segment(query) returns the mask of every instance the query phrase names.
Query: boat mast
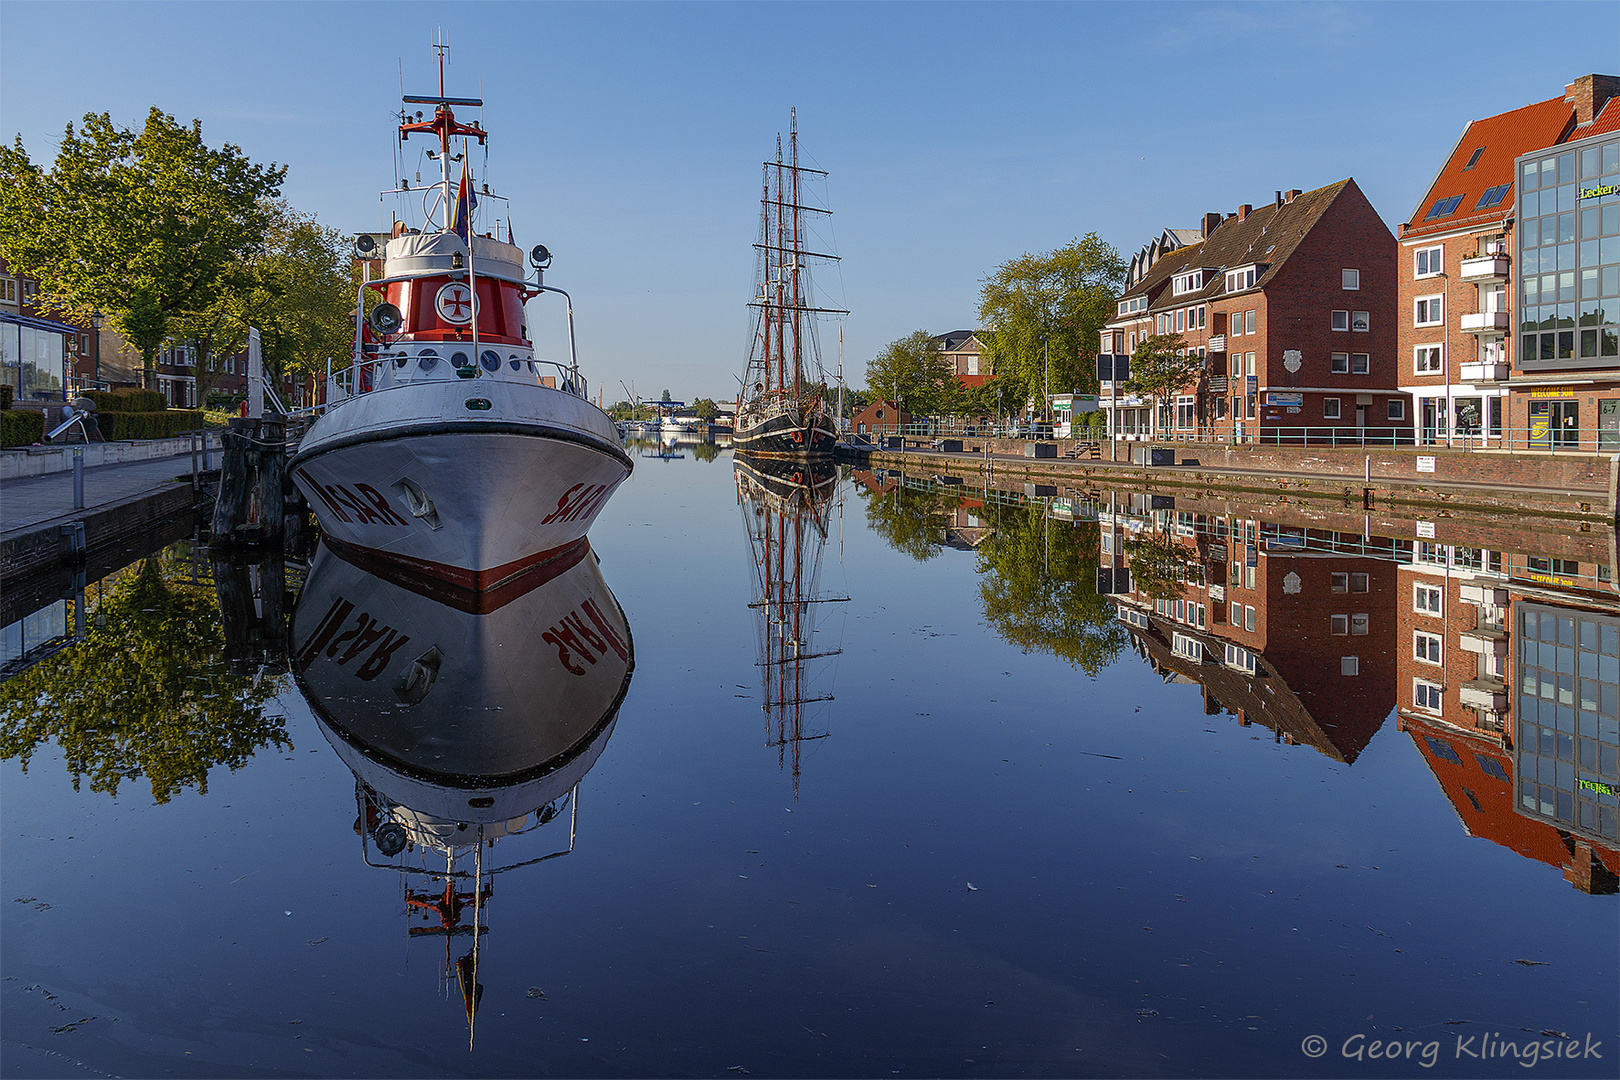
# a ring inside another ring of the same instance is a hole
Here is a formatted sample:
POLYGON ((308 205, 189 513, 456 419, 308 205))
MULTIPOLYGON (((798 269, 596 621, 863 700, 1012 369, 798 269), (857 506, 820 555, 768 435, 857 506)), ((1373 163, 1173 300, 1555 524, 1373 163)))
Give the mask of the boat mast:
POLYGON ((802 348, 801 339, 803 299, 800 292, 801 242, 801 224, 798 153, 797 147, 796 111, 795 107, 790 109, 790 181, 792 190, 791 251, 787 253, 792 262, 790 267, 791 281, 790 287, 794 313, 792 331, 793 355, 793 382, 789 390, 796 400, 802 383, 802 348))
POLYGON ((786 238, 786 228, 782 218, 784 195, 783 161, 781 139, 778 134, 775 160, 776 198, 776 263, 774 277, 778 311, 775 330, 776 390, 785 390, 785 335, 784 316, 787 299, 786 284, 783 279, 783 257, 786 238))

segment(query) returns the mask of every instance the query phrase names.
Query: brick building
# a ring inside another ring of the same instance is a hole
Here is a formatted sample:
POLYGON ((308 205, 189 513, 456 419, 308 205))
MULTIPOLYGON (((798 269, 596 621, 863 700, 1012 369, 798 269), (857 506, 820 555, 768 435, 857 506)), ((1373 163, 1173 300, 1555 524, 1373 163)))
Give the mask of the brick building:
POLYGON ((880 398, 870 404, 853 418, 854 431, 858 434, 894 434, 898 428, 911 423, 911 415, 885 399, 880 398))
POLYGON ((1569 85, 1563 95, 1472 122, 1465 129, 1408 221, 1400 225, 1399 354, 1401 387, 1413 395, 1418 437, 1423 443, 1521 448, 1597 447, 1593 429, 1609 419, 1612 449, 1620 449, 1620 401, 1603 397, 1620 391, 1620 382, 1594 378, 1601 369, 1620 370, 1613 344, 1620 319, 1620 283, 1603 292, 1603 267, 1620 268, 1620 168, 1620 104, 1614 104, 1620 79, 1589 74, 1569 85))
POLYGON ((1129 354, 1149 335, 1178 333, 1207 362, 1198 380, 1156 404, 1125 395, 1118 373, 1102 372, 1101 402, 1115 434, 1127 437, 1329 443, 1410 441, 1409 401, 1397 384, 1395 308, 1397 285, 1395 240, 1352 178, 1309 192, 1277 192, 1272 203, 1256 207, 1246 204, 1226 216, 1206 214, 1197 230, 1167 230, 1132 260, 1115 315, 1101 333, 1101 354, 1129 354))
POLYGON ((1393 603, 1397 570, 1388 550, 1364 538, 1276 525, 1251 517, 1206 515, 1165 508, 1144 514, 1101 513, 1101 564, 1114 588, 1120 618, 1130 629, 1135 647, 1162 672, 1171 671, 1203 687, 1206 714, 1230 711, 1242 725, 1260 723, 1288 742, 1309 744, 1338 761, 1353 762, 1391 711, 1398 649, 1393 603), (1172 597, 1147 595, 1135 575, 1120 572, 1129 562, 1125 542, 1132 534, 1167 529, 1201 567, 1172 597))
POLYGON ((958 330, 933 336, 930 340, 934 347, 944 354, 944 359, 959 382, 967 389, 985 384, 992 377, 987 364, 982 362, 983 344, 974 330, 958 330))

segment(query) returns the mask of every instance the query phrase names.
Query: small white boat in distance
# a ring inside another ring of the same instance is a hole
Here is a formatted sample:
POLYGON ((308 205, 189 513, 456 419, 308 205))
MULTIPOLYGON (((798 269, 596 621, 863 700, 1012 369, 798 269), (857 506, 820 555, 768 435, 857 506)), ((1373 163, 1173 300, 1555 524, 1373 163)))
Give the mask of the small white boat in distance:
POLYGON ((361 285, 352 365, 328 376, 325 406, 288 466, 316 516, 326 543, 474 590, 495 588, 557 557, 581 537, 633 465, 611 417, 589 401, 575 353, 571 301, 564 291, 542 283, 552 255, 540 244, 530 252, 531 280, 506 218, 507 242, 476 231, 479 203, 504 203, 500 196, 474 187, 469 146, 486 142, 486 128, 456 119, 455 107, 481 107, 482 101, 444 96, 442 52, 438 96, 406 96, 398 127, 401 143, 416 134, 434 138, 442 173, 440 183, 385 192, 422 202, 420 230, 397 218, 391 234, 359 234, 355 255, 382 275, 361 285), (570 355, 567 364, 536 358, 525 304, 544 293, 556 293, 566 304, 570 355), (450 162, 463 160, 459 185, 452 183, 450 162), (368 317, 361 317, 372 294, 382 294, 368 317), (432 116, 410 109, 425 104, 432 116))

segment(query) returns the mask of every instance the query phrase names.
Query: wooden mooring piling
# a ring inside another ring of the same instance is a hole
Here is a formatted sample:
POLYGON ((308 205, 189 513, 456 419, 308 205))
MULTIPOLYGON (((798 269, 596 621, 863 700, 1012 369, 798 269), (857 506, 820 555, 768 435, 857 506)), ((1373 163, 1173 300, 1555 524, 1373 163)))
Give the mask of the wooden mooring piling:
POLYGON ((232 418, 222 440, 224 453, 211 528, 211 543, 216 546, 255 546, 278 549, 291 553, 301 551, 311 530, 307 505, 288 474, 286 463, 306 428, 305 421, 284 417, 232 418))

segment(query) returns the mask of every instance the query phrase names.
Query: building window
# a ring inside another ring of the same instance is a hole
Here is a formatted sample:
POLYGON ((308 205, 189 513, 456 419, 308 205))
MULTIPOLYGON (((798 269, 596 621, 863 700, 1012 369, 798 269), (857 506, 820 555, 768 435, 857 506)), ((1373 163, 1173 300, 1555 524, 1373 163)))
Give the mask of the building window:
POLYGON ((1194 424, 1194 415, 1195 397, 1178 397, 1176 403, 1176 427, 1184 429, 1192 428, 1194 424))
POLYGON ((1414 326, 1420 327, 1431 326, 1438 326, 1444 324, 1443 305, 1443 297, 1439 295, 1417 297, 1414 302, 1414 326))
POLYGON ((1414 706, 1421 710, 1434 713, 1440 713, 1442 706, 1442 699, 1443 689, 1439 684, 1419 679, 1414 679, 1414 706))
POLYGON ((1487 188, 1482 194, 1474 209, 1478 210, 1496 206, 1503 201, 1512 185, 1510 183, 1487 188))
POLYGON ((1388 401, 1388 418, 1392 421, 1400 421, 1405 419, 1405 399, 1393 398, 1388 401))
POLYGON ((1414 608, 1416 612, 1437 616, 1442 614, 1443 610, 1442 590, 1438 587, 1418 582, 1414 587, 1414 608))
POLYGON ((1246 631, 1253 632, 1256 628, 1256 609, 1252 606, 1245 606, 1244 613, 1244 627, 1246 631))
POLYGON ((30 279, 21 279, 21 288, 22 304, 33 305, 37 296, 37 283, 30 279))
POLYGON ((1333 353, 1331 356, 1331 373, 1349 373, 1350 367, 1350 353, 1333 353))
POLYGON ((1359 676, 1359 656, 1341 656, 1341 676, 1359 676))
POLYGON ((1364 572, 1351 573, 1351 591, 1355 593, 1365 593, 1369 592, 1369 585, 1370 579, 1368 574, 1364 572))
POLYGON ((1443 272, 1443 247, 1436 246, 1416 250, 1414 258, 1414 276, 1419 278, 1435 276, 1443 272))
POLYGON ((1332 310, 1330 320, 1330 328, 1334 331, 1348 331, 1349 327, 1349 310, 1332 310))
POLYGON ((1423 662, 1435 664, 1442 664, 1442 639, 1437 635, 1422 631, 1414 631, 1414 658, 1423 662))
POLYGON ((1176 276, 1173 281, 1173 295, 1179 295, 1201 289, 1204 285, 1204 271, 1200 269, 1189 273, 1176 276))
POLYGON ((1235 601, 1230 604, 1230 622, 1234 627, 1242 625, 1242 605, 1235 601))
POLYGON ((1251 266, 1241 269, 1227 272, 1225 276, 1225 291, 1229 293, 1237 292, 1254 286, 1256 279, 1256 268, 1251 266))
POLYGON ((1352 311, 1351 316, 1351 330, 1358 332, 1370 332, 1370 316, 1369 312, 1363 311, 1352 311))
POLYGON ((1346 268, 1341 270, 1342 285, 1342 289, 1352 291, 1359 290, 1359 269, 1354 269, 1346 268))
POLYGON ((1331 614, 1330 619, 1330 633, 1335 636, 1348 636, 1350 618, 1348 614, 1331 614))
POLYGON ((1183 309, 1177 309, 1174 314, 1175 322, 1174 326, 1175 332, 1179 333, 1185 330, 1184 317, 1184 313, 1183 309))
POLYGON ((966 357, 966 373, 971 376, 977 376, 979 373, 979 363, 980 357, 976 354, 971 354, 966 357))
POLYGON ((1438 199, 1425 217, 1424 221, 1438 219, 1448 216, 1454 212, 1460 204, 1463 197, 1461 194, 1438 199))
POLYGON ((1369 632, 1370 618, 1368 613, 1353 613, 1351 617, 1351 636, 1366 636, 1369 632))
POLYGON ((1349 591, 1349 574, 1346 572, 1330 572, 1330 588, 1333 593, 1345 593, 1349 591))
POLYGON ((1464 171, 1473 169, 1484 152, 1484 147, 1479 147, 1474 150, 1467 162, 1463 167, 1464 171))
POLYGON ((1244 333, 1247 335, 1256 333, 1256 319, 1257 311, 1252 309, 1244 312, 1244 333))
POLYGON ((1186 659, 1196 662, 1201 662, 1203 657, 1202 643, 1192 637, 1179 633, 1173 633, 1173 652, 1186 659))
POLYGON ((1254 654, 1243 648, 1227 643, 1225 647, 1225 662, 1228 667, 1243 671, 1252 675, 1257 671, 1257 663, 1254 654))
POLYGON ((1323 416, 1327 419, 1341 419, 1341 406, 1340 399, 1336 398, 1326 398, 1323 402, 1323 416))
POLYGON ((1205 306, 1200 305, 1196 310, 1197 318, 1197 328, 1201 330, 1206 329, 1206 318, 1207 310, 1205 306))
POLYGON ((17 300, 17 282, 15 278, 9 277, 0 277, 0 302, 15 304, 17 300))
POLYGON ((1351 374, 1365 375, 1370 373, 1370 354, 1362 353, 1356 353, 1352 355, 1351 374))
POLYGON ((1442 348, 1438 345, 1431 346, 1418 346, 1415 350, 1415 373, 1419 375, 1443 373, 1442 348))

